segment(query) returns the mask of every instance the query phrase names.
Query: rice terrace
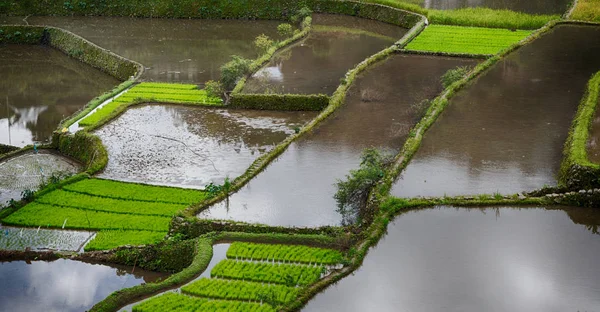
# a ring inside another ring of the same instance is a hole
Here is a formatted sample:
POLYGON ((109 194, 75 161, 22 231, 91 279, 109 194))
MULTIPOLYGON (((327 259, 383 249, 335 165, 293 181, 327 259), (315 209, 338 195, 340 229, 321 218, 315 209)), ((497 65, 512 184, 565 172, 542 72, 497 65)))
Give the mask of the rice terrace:
POLYGON ((600 109, 600 2, 596 0, 477 0, 147 0, 0 0, 0 311, 95 311, 99 312, 220 311, 426 311, 524 311, 600 311, 600 109))

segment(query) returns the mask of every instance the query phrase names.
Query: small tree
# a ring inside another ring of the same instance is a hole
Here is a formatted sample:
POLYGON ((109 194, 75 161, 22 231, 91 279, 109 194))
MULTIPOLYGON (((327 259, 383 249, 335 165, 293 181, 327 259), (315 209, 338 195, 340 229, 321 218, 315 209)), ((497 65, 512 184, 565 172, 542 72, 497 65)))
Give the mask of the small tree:
POLYGON ((260 57, 260 55, 262 55, 266 54, 273 44, 274 42, 267 35, 263 34, 262 34, 255 38, 254 44, 258 51, 260 57))
POLYGON ((205 89, 209 97, 222 97, 224 90, 223 84, 219 81, 210 80, 205 83, 205 89))
POLYGON ((297 11, 290 19, 293 23, 297 23, 301 21, 306 17, 310 16, 312 13, 312 11, 307 7, 303 7, 297 11))
POLYGON ((283 23, 283 24, 278 25, 277 30, 280 36, 284 37, 288 37, 292 36, 293 32, 293 28, 291 24, 287 23, 283 23))
POLYGON ((226 90, 232 90, 239 79, 245 75, 250 74, 250 66, 252 61, 235 55, 232 56, 232 60, 225 64, 221 68, 221 82, 223 86, 226 90))

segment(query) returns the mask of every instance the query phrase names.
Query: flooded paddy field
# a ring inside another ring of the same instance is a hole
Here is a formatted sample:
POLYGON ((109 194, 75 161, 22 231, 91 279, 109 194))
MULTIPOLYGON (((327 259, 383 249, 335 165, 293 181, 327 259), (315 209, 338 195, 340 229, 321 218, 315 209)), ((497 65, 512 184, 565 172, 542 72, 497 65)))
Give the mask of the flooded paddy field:
POLYGON ((447 70, 460 66, 475 64, 473 60, 410 55, 396 55, 368 71, 358 79, 348 95, 345 104, 311 133, 291 144, 285 152, 247 185, 224 201, 199 214, 199 218, 222 219, 286 226, 307 226, 336 225, 342 223, 342 217, 337 211, 334 199, 336 179, 342 179, 352 169, 358 168, 362 150, 371 147, 383 148, 391 152, 398 152, 402 146, 410 128, 419 119, 419 104, 424 100, 432 98, 443 89, 439 80, 447 70))
POLYGON ((227 176, 232 180, 243 173, 257 157, 267 152, 289 135, 294 133, 294 129, 302 126, 316 116, 316 112, 289 112, 213 109, 197 107, 170 105, 147 105, 133 107, 107 125, 95 132, 101 139, 109 152, 109 162, 100 177, 117 180, 183 187, 200 188, 210 183, 222 184, 227 176))
POLYGON ((55 49, 46 46, 6 44, 0 46, 0 114, 0 143, 21 147, 36 142, 48 143, 61 120, 70 116, 84 106, 88 101, 119 84, 118 80, 98 70, 78 61, 55 49))
POLYGON ((600 270, 597 264, 597 256, 600 252, 600 236, 597 229, 600 224, 600 211, 587 208, 512 208, 508 207, 472 209, 448 207, 409 211, 400 215, 388 227, 387 234, 367 255, 362 266, 352 275, 331 286, 311 300, 302 311, 463 311, 551 311, 595 311, 600 305, 600 270))
POLYGON ((36 250, 80 251, 84 245, 94 234, 93 232, 47 229, 8 227, 0 225, 0 250, 23 250, 27 249, 36 250))
POLYGON ((110 266, 87 263, 63 259, 59 259, 51 262, 35 261, 28 263, 24 261, 6 262, 0 262, 0 275, 2 279, 0 286, 0 311, 7 311, 86 311, 113 292, 117 290, 155 281, 169 276, 162 273, 149 272, 136 268, 121 266, 110 266))
POLYGON ((503 9, 526 13, 533 14, 558 14, 560 15, 567 11, 571 2, 568 0, 544 0, 530 1, 508 0, 423 0, 421 5, 425 8, 443 10, 449 10, 473 7, 482 7, 494 9, 503 9))
MULTIPOLYGON (((258 35, 265 34, 273 39, 282 40, 277 31, 277 27, 282 21, 214 20, 110 17, 93 17, 30 17, 26 20, 32 25, 45 25, 63 28, 117 54, 138 62, 147 67, 142 79, 148 81, 191 83, 203 83, 209 80, 218 80, 220 76, 220 67, 231 59, 232 54, 252 59, 258 57, 253 42, 258 35)), ((0 18, 17 23, 22 23, 22 18, 0 18)))
POLYGON ((558 26, 552 31, 509 55, 455 96, 435 124, 428 130, 418 151, 392 189, 392 194, 399 197, 487 194, 497 193, 510 194, 556 184, 556 178, 562 158, 562 150, 573 118, 590 76, 600 68, 600 27, 574 26, 558 26))
POLYGON ((345 73, 366 58, 390 46, 404 35, 407 29, 377 21, 342 15, 314 14, 312 30, 308 38, 276 54, 271 62, 265 67, 260 70, 246 83, 243 92, 250 93, 271 93, 332 94, 340 83, 340 79, 344 77, 345 73))
POLYGON ((53 175, 63 176, 77 173, 80 169, 81 165, 71 159, 41 150, 39 153, 29 152, 0 162, 0 207, 12 199, 17 200, 21 200, 21 192, 28 190, 37 190, 40 185, 48 180, 53 175))

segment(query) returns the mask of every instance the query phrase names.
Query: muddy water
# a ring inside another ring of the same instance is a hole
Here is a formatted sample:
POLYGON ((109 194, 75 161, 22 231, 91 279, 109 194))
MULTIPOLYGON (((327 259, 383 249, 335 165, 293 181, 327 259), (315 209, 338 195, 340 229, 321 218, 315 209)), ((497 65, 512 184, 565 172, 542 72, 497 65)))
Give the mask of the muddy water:
POLYGON ((596 311, 600 305, 600 272, 597 261, 600 250, 600 235, 588 229, 599 226, 600 211, 583 208, 546 209, 538 208, 505 208, 473 209, 442 207, 404 213, 388 226, 387 234, 367 256, 362 266, 352 275, 333 285, 310 301, 303 311, 465 311, 546 311, 550 312, 575 311, 596 311))
POLYGON ((32 250, 49 250, 72 251, 80 251, 83 246, 91 237, 95 233, 83 231, 70 231, 49 229, 23 228, 0 226, 0 249, 7 250, 24 250, 28 248, 32 250))
POLYGON ((484 7, 494 9, 504 9, 532 14, 556 14, 560 15, 567 11, 571 1, 567 0, 535 0, 531 1, 509 0, 423 0, 422 5, 423 7, 431 9, 448 10, 472 7, 484 7))
POLYGON ((244 92, 253 93, 271 93, 332 94, 337 87, 347 71, 368 57, 391 45, 405 34, 406 29, 376 21, 347 16, 337 15, 315 14, 313 18, 313 30, 307 39, 277 54, 272 62, 255 74, 246 84, 244 92))
POLYGON ((49 177, 53 175, 63 177, 77 173, 81 169, 81 165, 67 158, 42 150, 37 154, 32 152, 14 157, 0 163, 0 207, 11 199, 17 200, 21 199, 21 192, 25 190, 37 190, 39 186, 42 182, 48 182, 49 177))
MULTIPOLYGON (((191 19, 163 19, 104 17, 30 17, 26 20, 33 25, 47 25, 59 27, 75 33, 106 49, 143 64, 147 69, 142 78, 149 81, 180 82, 202 83, 211 80, 218 80, 220 75, 220 67, 231 59, 231 54, 253 59, 258 55, 252 42, 258 35, 265 34, 278 41, 283 38, 277 34, 277 27, 282 21, 205 20, 191 19)), ((17 23, 20 18, 15 18, 17 23)))
MULTIPOLYGON (((600 120, 599 111, 597 110, 593 120, 591 128, 587 145, 588 152, 588 156, 589 160, 595 163, 600 163, 600 120)), ((598 105, 600 107, 600 99, 598 105)))
POLYGON ((117 290, 155 281, 159 278, 163 279, 167 277, 165 274, 145 271, 136 268, 132 275, 132 267, 98 265, 69 260, 61 259, 52 262, 36 261, 29 263, 24 261, 10 262, 0 262, 0 275, 2 279, 0 286, 0 311, 85 311, 117 290))
POLYGON ((69 57, 60 51, 44 46, 18 45, 0 45, 0 143, 22 147, 33 142, 48 142, 60 121, 76 112, 92 99, 102 93, 109 90, 120 82, 116 79, 69 57))
POLYGON ((227 201, 220 203, 200 214, 200 218, 231 219, 239 221, 263 223, 271 225, 302 226, 338 225, 343 218, 336 210, 336 204, 333 198, 335 191, 334 183, 359 166, 361 150, 370 147, 379 147, 395 153, 400 149, 410 128, 418 119, 419 113, 418 104, 426 99, 433 98, 442 88, 438 78, 449 69, 475 63, 470 60, 404 55, 397 55, 371 69, 354 84, 347 97, 345 105, 341 107, 335 115, 330 117, 318 128, 290 146, 283 155, 227 201))
POLYGON ((218 109, 171 105, 151 105, 131 108, 117 119, 95 132, 102 140, 109 153, 109 163, 100 177, 126 181, 195 188, 203 187, 212 182, 221 185, 226 177, 233 179, 243 173, 256 158, 268 151, 289 135, 294 133, 294 128, 300 127, 316 116, 315 112, 286 112, 218 109))
POLYGON ((541 38, 511 54, 451 100, 447 108, 426 134, 419 150, 393 188, 392 194, 401 197, 496 193, 510 194, 556 184, 555 176, 561 163, 563 146, 576 110, 591 74, 600 69, 600 27, 570 26, 561 26, 541 38))

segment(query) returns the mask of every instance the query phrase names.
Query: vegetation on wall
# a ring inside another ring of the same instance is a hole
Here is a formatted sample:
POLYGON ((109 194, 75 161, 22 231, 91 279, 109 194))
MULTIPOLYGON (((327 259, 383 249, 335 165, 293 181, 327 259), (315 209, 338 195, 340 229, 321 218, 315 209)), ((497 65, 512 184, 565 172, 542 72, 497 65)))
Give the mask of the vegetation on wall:
POLYGON ((600 22, 600 0, 578 0, 576 5, 572 13, 569 17, 570 19, 586 21, 595 22, 600 22))

